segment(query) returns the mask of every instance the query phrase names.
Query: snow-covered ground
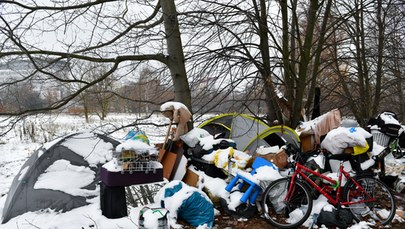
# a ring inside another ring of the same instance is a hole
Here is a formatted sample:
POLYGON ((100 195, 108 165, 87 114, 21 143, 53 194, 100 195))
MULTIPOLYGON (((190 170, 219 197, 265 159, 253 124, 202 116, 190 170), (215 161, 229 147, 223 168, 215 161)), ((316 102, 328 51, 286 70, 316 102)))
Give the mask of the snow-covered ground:
MULTIPOLYGON (((1 216, 8 191, 14 178, 19 172, 21 167, 34 151, 40 147, 44 142, 48 142, 59 137, 79 131, 88 130, 96 130, 104 132, 109 132, 114 129, 127 125, 136 121, 139 117, 132 115, 126 115, 118 114, 110 115, 104 122, 93 116, 90 123, 85 123, 84 118, 77 116, 61 115, 41 116, 29 118, 23 122, 15 126, 13 130, 0 138, 0 216, 1 216)), ((138 223, 139 213, 142 207, 132 208, 130 210, 129 216, 118 219, 109 219, 101 214, 99 197, 91 200, 91 204, 64 213, 56 212, 51 209, 44 209, 43 211, 29 212, 14 218, 5 224, 1 224, 0 228, 8 229, 15 228, 73 228, 138 228, 138 223)), ((143 126, 139 120, 137 128, 145 132, 152 144, 163 142, 167 130, 167 126, 161 126, 161 124, 168 124, 169 120, 159 115, 154 115, 141 122, 149 124, 143 126)), ((214 194, 218 196, 225 196, 230 194, 225 191, 226 181, 219 179, 213 179, 205 177, 205 187, 209 189, 214 194)), ((324 207, 329 205, 323 196, 314 201, 314 213, 318 212, 324 207)), ((122 141, 124 136, 134 127, 127 127, 113 133, 110 136, 118 140, 122 141)), ((371 228, 374 226, 361 221, 359 224, 355 224, 350 228, 371 228)), ((404 162, 391 159, 389 163, 400 164, 404 162)), ((181 227, 175 222, 170 222, 173 227, 181 227)), ((396 170, 392 173, 401 173, 396 170)))
MULTIPOLYGON (((95 130, 108 133, 115 129, 134 123, 141 116, 120 114, 112 114, 105 120, 101 121, 95 116, 90 118, 90 122, 86 123, 83 117, 67 115, 44 115, 28 118, 18 124, 8 133, 0 138, 0 216, 2 212, 8 191, 14 178, 18 173, 25 162, 31 155, 37 149, 44 143, 65 135, 85 130, 95 130)), ((95 198, 92 204, 64 213, 55 212, 50 209, 39 212, 30 212, 14 218, 5 224, 1 224, 0 228, 111 228, 137 228, 139 209, 134 208, 128 218, 114 219, 109 219, 103 216, 100 209, 99 198, 95 198)), ((147 125, 138 125, 139 129, 147 133, 149 138, 152 143, 162 142, 167 131, 167 127, 160 127, 149 124, 167 124, 168 120, 160 115, 153 115, 143 122, 150 123, 147 125)), ((121 141, 128 131, 135 127, 128 127, 115 132, 109 136, 121 141)))

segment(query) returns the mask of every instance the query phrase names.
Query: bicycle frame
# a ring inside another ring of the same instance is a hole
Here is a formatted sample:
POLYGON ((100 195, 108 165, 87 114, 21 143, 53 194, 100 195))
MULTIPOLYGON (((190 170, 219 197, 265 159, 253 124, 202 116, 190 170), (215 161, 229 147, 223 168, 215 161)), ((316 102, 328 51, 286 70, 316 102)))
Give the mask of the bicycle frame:
POLYGON ((297 180, 298 175, 307 182, 324 196, 326 197, 331 204, 335 206, 340 205, 344 205, 344 206, 362 203, 376 201, 376 199, 369 195, 357 181, 350 176, 350 174, 343 169, 343 162, 340 163, 338 177, 338 181, 332 179, 320 173, 310 169, 304 166, 297 162, 296 162, 295 166, 295 170, 292 176, 287 194, 286 199, 290 198, 294 192, 294 184, 296 178, 297 180), (368 197, 359 201, 353 202, 349 202, 343 201, 341 197, 342 191, 341 183, 343 176, 347 179, 347 182, 352 181, 356 186, 361 193, 366 195, 368 197), (337 186, 336 193, 336 197, 334 198, 323 189, 306 175, 305 172, 309 173, 317 177, 322 179, 322 182, 325 181, 329 182, 332 186, 337 186))

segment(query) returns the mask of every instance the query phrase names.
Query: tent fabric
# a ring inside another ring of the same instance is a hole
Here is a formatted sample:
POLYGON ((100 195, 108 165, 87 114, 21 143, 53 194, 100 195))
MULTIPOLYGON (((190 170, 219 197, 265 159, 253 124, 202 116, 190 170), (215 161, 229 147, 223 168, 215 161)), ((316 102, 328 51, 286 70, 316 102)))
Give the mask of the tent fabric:
POLYGON ((7 196, 3 211, 2 219, 2 223, 6 223, 12 218, 30 211, 36 211, 47 208, 63 212, 89 204, 87 200, 97 195, 75 195, 64 192, 61 190, 57 190, 41 188, 34 188, 41 174, 46 173, 47 168, 54 164, 54 162, 61 160, 69 161, 71 165, 78 166, 83 166, 95 172, 94 180, 81 189, 89 193, 96 192, 98 183, 100 182, 99 169, 102 164, 112 155, 112 151, 119 143, 119 142, 104 135, 87 132, 81 132, 69 135, 57 140, 46 144, 31 155, 22 167, 19 173, 14 179, 7 196), (71 148, 80 148, 80 144, 88 147, 81 147, 82 152, 73 151, 71 148), (83 152, 83 149, 94 149, 98 152, 83 152), (96 153, 99 158, 105 158, 105 161, 95 161, 96 153), (74 147, 69 147, 67 142, 74 141, 74 147))
POLYGON ((300 148, 300 141, 296 132, 292 129, 286 126, 273 126, 271 127, 259 119, 245 114, 231 113, 219 115, 207 120, 198 126, 200 128, 205 129, 212 135, 231 139, 235 141, 237 149, 241 151, 249 152, 250 154, 254 154, 259 146, 263 146, 266 147, 278 145, 280 146, 286 143, 291 143, 300 148))
POLYGON ((202 123, 199 127, 206 130, 213 135, 222 134, 221 137, 225 138, 229 138, 235 141, 238 150, 245 151, 251 148, 248 146, 255 143, 254 140, 261 140, 256 137, 270 127, 260 120, 245 114, 230 113, 228 114, 223 114, 212 118, 202 123))
POLYGON ((298 150, 300 147, 300 139, 296 131, 291 128, 287 126, 277 125, 279 126, 273 126, 269 128, 265 131, 259 136, 258 137, 265 140, 271 146, 277 145, 281 147, 280 143, 275 143, 280 139, 286 141, 283 143, 288 143, 293 144, 298 150), (280 138, 272 138, 272 135, 276 135, 280 138), (274 144, 271 142, 275 142, 274 144))

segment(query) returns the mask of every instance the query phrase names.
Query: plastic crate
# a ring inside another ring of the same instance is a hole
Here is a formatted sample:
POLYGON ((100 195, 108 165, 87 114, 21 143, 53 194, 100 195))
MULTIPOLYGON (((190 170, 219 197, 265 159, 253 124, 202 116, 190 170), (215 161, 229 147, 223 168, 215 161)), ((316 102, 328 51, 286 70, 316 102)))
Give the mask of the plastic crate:
POLYGON ((158 160, 158 154, 150 154, 149 151, 139 151, 125 150, 121 152, 116 152, 115 151, 114 156, 117 160, 117 164, 121 167, 123 172, 127 172, 131 173, 137 171, 151 171, 155 169, 154 164, 149 162, 157 162, 158 160))
POLYGON ((162 164, 158 160, 158 153, 152 153, 147 149, 143 150, 123 150, 119 152, 114 152, 113 155, 114 159, 101 167, 101 180, 108 186, 126 186, 140 184, 145 184, 150 183, 159 182, 163 181, 163 168, 162 164))
MULTIPOLYGON (((108 166, 102 166, 100 173, 101 179, 103 183, 108 186, 128 186, 132 185, 152 183, 159 182, 163 181, 163 167, 159 162, 152 161, 147 163, 144 170, 131 170, 125 171, 118 169, 115 171, 107 170, 108 166)), ((110 161, 109 163, 114 163, 114 161, 110 161)), ((140 165, 137 169, 141 168, 140 165)))

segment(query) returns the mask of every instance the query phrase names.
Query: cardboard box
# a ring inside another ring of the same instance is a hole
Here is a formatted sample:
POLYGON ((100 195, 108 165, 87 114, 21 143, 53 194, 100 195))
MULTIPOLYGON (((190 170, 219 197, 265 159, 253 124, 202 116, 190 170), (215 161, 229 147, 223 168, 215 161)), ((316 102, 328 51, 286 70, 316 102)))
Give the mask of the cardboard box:
POLYGON ((177 154, 172 152, 167 152, 161 149, 160 154, 162 154, 161 158, 161 162, 163 167, 163 176, 167 179, 169 180, 174 169, 175 163, 177 158, 177 154))
POLYGON ((284 149, 281 149, 279 152, 275 153, 271 153, 263 155, 261 155, 257 154, 252 157, 251 162, 253 162, 257 157, 261 157, 271 162, 277 166, 279 168, 285 168, 288 164, 288 155, 284 149))
POLYGON ((182 181, 189 185, 194 187, 198 187, 199 175, 190 169, 188 167, 185 175, 182 181))
POLYGON ((315 150, 316 148, 315 142, 314 135, 306 135, 304 136, 300 136, 301 146, 303 152, 309 152, 315 150))
POLYGON ((173 180, 175 174, 182 159, 183 153, 183 143, 179 141, 178 142, 174 142, 170 140, 169 139, 168 144, 167 143, 165 149, 160 149, 159 152, 159 160, 163 166, 163 176, 170 181, 173 180))
MULTIPOLYGON (((187 172, 182 181, 191 186, 198 188, 198 183, 200 178, 199 176, 193 169, 187 168, 187 172)), ((220 203, 220 199, 218 196, 214 196, 205 186, 203 189, 203 190, 208 196, 211 200, 215 206, 221 206, 220 203)))

